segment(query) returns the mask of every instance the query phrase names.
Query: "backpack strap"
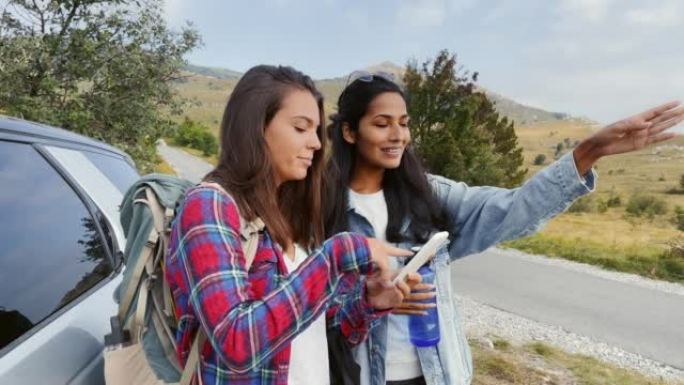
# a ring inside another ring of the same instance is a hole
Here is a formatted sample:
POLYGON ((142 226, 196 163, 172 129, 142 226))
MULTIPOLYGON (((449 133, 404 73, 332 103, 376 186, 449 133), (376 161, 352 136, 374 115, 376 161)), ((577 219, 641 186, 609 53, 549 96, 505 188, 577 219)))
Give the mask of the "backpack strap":
MULTIPOLYGON (((255 258, 258 247, 259 237, 259 232, 264 229, 265 225, 259 216, 255 220, 248 222, 240 215, 240 232, 241 242, 245 259, 246 270, 248 271, 255 258)), ((201 324, 193 341, 189 355, 182 373, 179 385, 189 385, 195 372, 200 376, 200 370, 199 361, 201 352, 200 350, 207 338, 201 324)), ((213 182, 201 182, 201 186, 213 187, 227 195, 229 195, 225 189, 220 184, 213 182)))
MULTIPOLYGON (((140 196, 134 200, 134 203, 140 203, 144 204, 149 208, 153 221, 153 227, 150 231, 147 241, 134 266, 131 279, 122 297, 119 308, 119 319, 123 322, 130 310, 136 293, 139 289, 145 290, 141 281, 143 272, 146 271, 148 276, 153 275, 155 266, 157 266, 160 260, 164 256, 169 235, 167 230, 173 217, 173 210, 164 208, 157 200, 154 190, 150 186, 146 186, 141 189, 143 194, 139 193, 136 194, 145 196, 140 196)), ((139 328, 143 322, 144 309, 147 307, 146 296, 139 296, 136 314, 128 320, 127 326, 131 326, 131 322, 135 317, 134 329, 138 329, 132 332, 132 337, 137 340, 139 336, 139 328)))

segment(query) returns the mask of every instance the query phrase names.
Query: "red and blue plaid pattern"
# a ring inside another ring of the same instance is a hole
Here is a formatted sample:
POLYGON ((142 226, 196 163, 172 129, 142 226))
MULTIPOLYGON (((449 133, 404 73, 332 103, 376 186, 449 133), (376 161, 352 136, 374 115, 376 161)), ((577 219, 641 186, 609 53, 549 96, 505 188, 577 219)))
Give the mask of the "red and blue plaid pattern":
POLYGON ((210 186, 199 186, 189 190, 172 226, 169 255, 166 265, 166 275, 173 293, 179 325, 176 337, 180 362, 186 362, 193 339, 201 323, 209 339, 202 348, 201 371, 203 384, 287 384, 291 340, 302 331, 327 309, 341 279, 346 291, 352 290, 354 300, 345 299, 344 304, 335 305, 328 313, 329 321, 341 326, 344 331, 355 340, 365 338, 373 312, 364 299, 364 285, 353 282, 359 275, 372 273, 373 265, 369 259, 369 249, 364 237, 351 233, 341 233, 329 239, 292 273, 288 275, 283 259, 282 250, 269 235, 267 230, 261 233, 257 253, 248 275, 239 235, 240 223, 237 205, 231 197, 210 186))

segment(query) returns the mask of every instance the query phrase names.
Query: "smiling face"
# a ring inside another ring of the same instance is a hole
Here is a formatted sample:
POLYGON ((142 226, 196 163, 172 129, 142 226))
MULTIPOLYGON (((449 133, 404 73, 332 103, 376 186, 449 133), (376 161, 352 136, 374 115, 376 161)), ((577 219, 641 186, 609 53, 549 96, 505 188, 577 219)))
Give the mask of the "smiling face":
POLYGON ((410 142, 410 132, 408 128, 408 117, 406 104, 402 96, 395 92, 386 92, 378 95, 370 103, 364 116, 360 119, 358 131, 354 132, 350 130, 348 126, 343 127, 344 137, 347 142, 355 144, 356 152, 356 168, 391 169, 399 167, 405 148, 410 142))
POLYGON ((309 168, 313 162, 315 152, 321 149, 321 142, 318 136, 318 128, 320 124, 320 112, 315 97, 307 90, 293 89, 283 99, 280 108, 266 127, 264 133, 274 171, 275 178, 278 185, 288 181, 305 179, 309 168))

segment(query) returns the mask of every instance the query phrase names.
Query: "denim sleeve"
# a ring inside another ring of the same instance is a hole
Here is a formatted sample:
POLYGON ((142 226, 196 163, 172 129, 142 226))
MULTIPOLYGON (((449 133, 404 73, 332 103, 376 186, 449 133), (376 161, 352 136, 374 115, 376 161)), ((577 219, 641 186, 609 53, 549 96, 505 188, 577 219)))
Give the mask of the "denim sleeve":
POLYGON ((449 230, 452 235, 449 251, 451 260, 482 251, 500 242, 529 235, 537 231, 550 219, 566 210, 579 197, 595 190, 597 175, 593 169, 584 175, 580 176, 571 152, 537 173, 520 187, 512 189, 492 187, 470 187, 461 182, 456 182, 440 176, 429 176, 434 190, 444 209, 448 212, 449 230))

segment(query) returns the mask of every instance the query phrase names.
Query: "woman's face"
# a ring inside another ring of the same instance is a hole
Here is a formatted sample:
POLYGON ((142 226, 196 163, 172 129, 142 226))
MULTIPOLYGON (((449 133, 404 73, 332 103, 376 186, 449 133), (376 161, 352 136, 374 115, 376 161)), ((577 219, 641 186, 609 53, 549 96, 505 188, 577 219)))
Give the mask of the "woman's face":
POLYGON ((366 113, 359 121, 359 130, 355 133, 350 131, 346 126, 344 130, 345 140, 355 145, 357 153, 357 166, 386 169, 390 169, 399 167, 404 150, 410 142, 410 132, 408 128, 408 118, 406 103, 400 94, 393 92, 388 92, 377 95, 370 103, 366 113))
POLYGON ((265 129, 265 138, 273 165, 277 185, 288 181, 305 179, 309 168, 312 164, 315 152, 321 148, 321 143, 317 134, 317 129, 320 124, 320 113, 316 100, 310 91, 295 89, 287 93, 281 104, 280 108, 265 129))

